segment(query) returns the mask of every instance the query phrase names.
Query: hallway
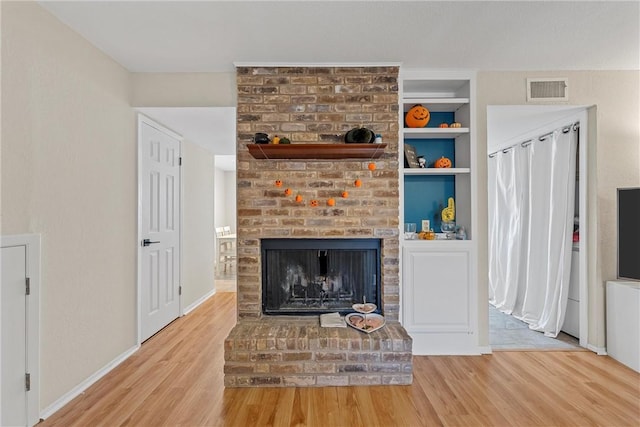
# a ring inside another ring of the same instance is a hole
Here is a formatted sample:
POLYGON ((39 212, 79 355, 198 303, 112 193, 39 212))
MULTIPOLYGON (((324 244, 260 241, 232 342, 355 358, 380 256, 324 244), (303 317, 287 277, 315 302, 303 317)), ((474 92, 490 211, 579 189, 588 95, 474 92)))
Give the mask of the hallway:
POLYGON ((562 332, 555 338, 547 337, 542 333, 529 329, 527 324, 511 316, 501 312, 489 303, 489 343, 493 351, 510 350, 567 350, 572 351, 585 349, 580 347, 577 338, 573 337, 562 332))

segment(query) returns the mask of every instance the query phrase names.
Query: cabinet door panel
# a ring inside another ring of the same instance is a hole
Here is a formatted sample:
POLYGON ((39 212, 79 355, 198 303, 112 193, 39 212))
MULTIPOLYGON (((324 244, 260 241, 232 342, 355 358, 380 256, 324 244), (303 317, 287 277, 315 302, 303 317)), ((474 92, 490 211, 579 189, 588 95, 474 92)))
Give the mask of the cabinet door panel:
POLYGON ((405 302, 406 326, 412 330, 461 332, 469 330, 469 251, 442 252, 406 250, 404 254, 405 291, 407 296, 405 302))

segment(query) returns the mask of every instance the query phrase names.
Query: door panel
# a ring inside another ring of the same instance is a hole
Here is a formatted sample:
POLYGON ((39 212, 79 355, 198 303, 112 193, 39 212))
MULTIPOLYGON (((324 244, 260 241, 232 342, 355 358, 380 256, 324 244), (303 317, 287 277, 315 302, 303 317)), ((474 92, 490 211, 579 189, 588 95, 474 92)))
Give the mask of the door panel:
POLYGON ((140 250, 141 264, 141 342, 147 339, 179 316, 180 238, 180 173, 179 168, 180 140, 156 125, 141 120, 140 144, 141 216, 141 238, 151 241, 147 246, 142 245, 140 250))
POLYGON ((27 370, 27 364, 26 297, 25 293, 26 267, 26 246, 2 247, 0 256, 1 274, 1 298, 2 351, 1 362, 2 366, 1 375, 1 394, 2 402, 0 426, 27 426, 27 393, 25 387, 25 374, 27 370))

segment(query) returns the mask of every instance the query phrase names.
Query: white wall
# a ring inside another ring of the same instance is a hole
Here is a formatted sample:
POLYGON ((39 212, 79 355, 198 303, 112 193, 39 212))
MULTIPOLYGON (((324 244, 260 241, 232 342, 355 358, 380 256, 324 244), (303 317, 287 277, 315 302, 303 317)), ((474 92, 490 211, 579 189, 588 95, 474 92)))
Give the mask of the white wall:
MULTIPOLYGON (((139 99, 171 105, 209 105, 216 96, 225 104, 230 103, 229 76, 154 76, 148 80, 138 74, 132 83, 131 74, 33 2, 2 2, 2 146, 1 193, 3 234, 42 233, 41 362, 41 408, 49 409, 79 384, 136 345, 137 168, 136 114, 130 105, 134 87, 139 99), (148 88, 159 81, 164 85, 161 98, 148 88), (211 91, 201 90, 212 80, 211 91)), ((186 188, 184 193, 183 280, 183 307, 187 307, 213 290, 213 156, 193 144, 184 143, 184 154, 190 166, 183 169, 186 188)))
POLYGON ((132 105, 148 107, 214 107, 227 106, 236 107, 236 80, 235 73, 132 73, 132 105))
POLYGON ((589 283, 590 311, 588 343, 593 347, 601 348, 605 347, 604 312, 604 299, 605 281, 616 277, 616 187, 640 185, 640 98, 640 74, 636 71, 593 71, 501 72, 486 71, 478 73, 477 85, 478 151, 478 207, 479 267, 479 329, 481 344, 488 345, 487 298, 488 259, 486 251, 481 249, 487 247, 487 175, 486 164, 487 144, 487 105, 526 105, 526 77, 569 77, 570 105, 597 105, 589 112, 598 114, 594 121, 589 116, 589 126, 595 126, 597 163, 591 172, 597 181, 597 199, 592 201, 596 205, 597 216, 595 224, 590 224, 591 238, 597 252, 595 265, 588 265, 593 271, 594 281, 589 283))
MULTIPOLYGON (((546 129, 551 123, 566 117, 573 117, 576 113, 585 109, 585 107, 577 107, 562 105, 523 105, 515 106, 487 106, 487 152, 491 153, 530 138, 542 129, 546 129)), ((567 118, 567 124, 571 120, 567 118)))
POLYGON ((214 290, 214 237, 215 233, 213 224, 214 212, 214 156, 206 150, 188 141, 183 141, 182 148, 183 165, 182 170, 183 231, 182 298, 182 307, 187 308, 209 293, 214 290))
POLYGON ((42 233, 41 338, 41 406, 47 407, 79 383, 136 344, 136 115, 129 106, 130 84, 128 72, 33 2, 2 2, 1 36, 2 40, 2 233, 7 234, 42 233))
POLYGON ((216 227, 230 226, 234 234, 236 231, 236 178, 235 171, 226 171, 216 167, 215 172, 215 187, 214 191, 215 197, 214 204, 215 208, 214 219, 216 227))

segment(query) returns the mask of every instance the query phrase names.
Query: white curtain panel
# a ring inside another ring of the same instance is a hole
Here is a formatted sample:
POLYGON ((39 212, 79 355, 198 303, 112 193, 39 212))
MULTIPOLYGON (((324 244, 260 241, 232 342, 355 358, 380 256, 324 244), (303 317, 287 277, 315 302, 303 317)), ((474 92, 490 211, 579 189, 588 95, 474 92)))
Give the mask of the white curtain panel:
POLYGON ((488 289, 489 303, 496 307, 500 307, 495 293, 499 293, 502 289, 498 289, 500 283, 498 270, 499 265, 497 261, 498 251, 496 247, 498 243, 497 221, 496 221, 498 209, 497 202, 499 189, 497 185, 498 152, 489 156, 487 172, 488 186, 488 241, 489 245, 488 250, 488 289))
POLYGON ((575 191, 575 171, 577 144, 577 133, 570 128, 558 129, 543 138, 499 152, 489 160, 489 293, 490 303, 502 311, 513 315, 529 324, 530 328, 554 337, 559 333, 564 321, 569 286, 575 191))
POLYGON ((496 155, 489 164, 490 177, 495 184, 490 192, 490 208, 492 212, 489 228, 490 236, 489 270, 490 278, 490 302, 502 311, 509 314, 518 314, 517 305, 518 297, 523 283, 521 279, 523 268, 522 258, 523 240, 527 235, 523 233, 525 224, 521 217, 526 213, 526 192, 528 177, 526 173, 527 159, 522 150, 513 147, 496 155))

